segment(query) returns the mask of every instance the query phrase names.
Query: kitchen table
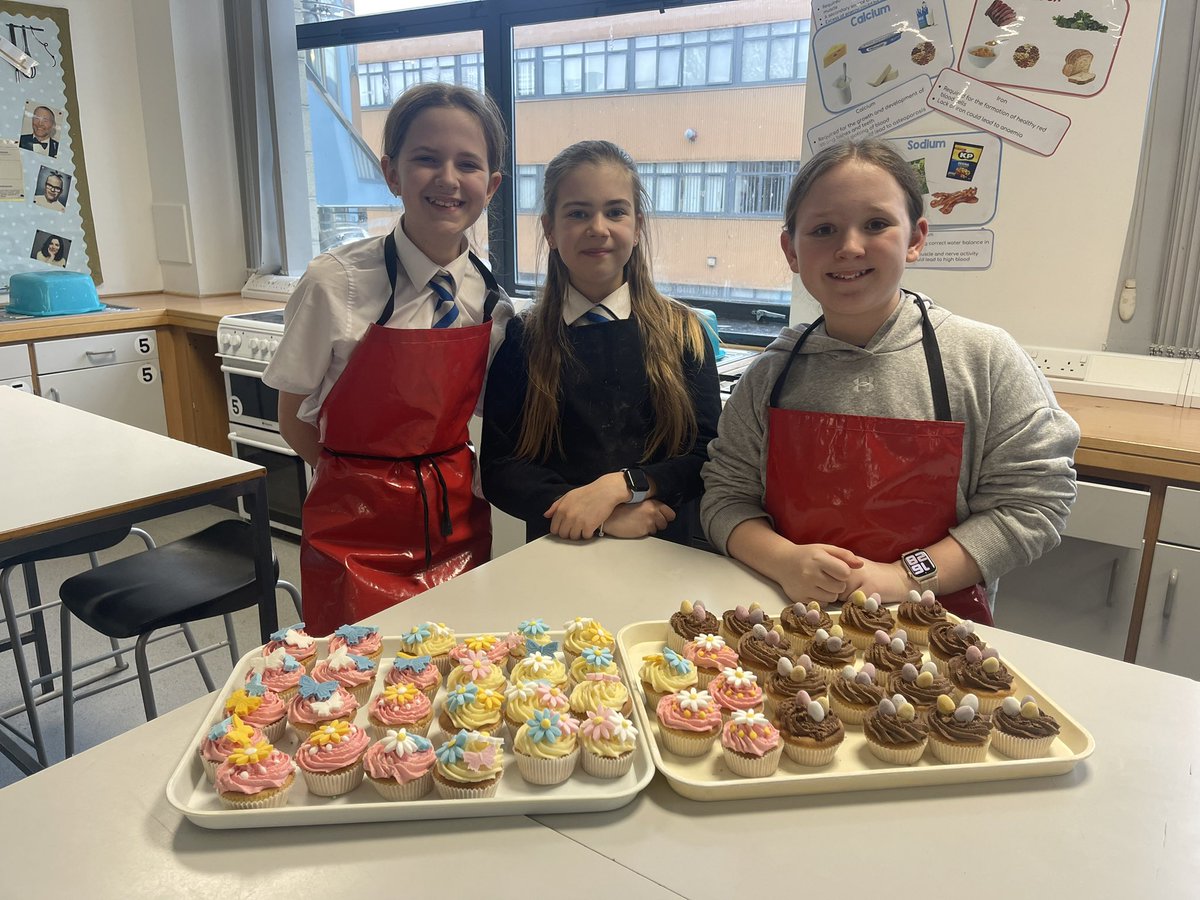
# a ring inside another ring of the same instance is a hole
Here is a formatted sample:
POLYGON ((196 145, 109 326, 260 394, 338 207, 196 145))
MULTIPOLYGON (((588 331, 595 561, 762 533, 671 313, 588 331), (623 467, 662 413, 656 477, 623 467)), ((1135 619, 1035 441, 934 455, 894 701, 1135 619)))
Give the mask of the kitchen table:
MULTIPOLYGON (((0 562, 57 544, 201 505, 243 497, 254 527, 255 567, 260 596, 259 617, 263 639, 277 628, 273 567, 267 511, 265 471, 259 466, 14 390, 0 390, 0 562)), ((27 772, 45 763, 30 756, 11 735, 0 730, 0 749, 27 772)), ((22 685, 28 684, 24 654, 14 636, 18 623, 8 623, 22 685)), ((24 701, 29 708, 32 692, 24 690, 24 701)), ((26 567, 27 584, 32 576, 32 566, 26 567)))
MULTIPOLYGON (((213 700, 204 698, 0 791, 0 836, 8 894, 58 897, 84 884, 96 897, 209 897, 234 887, 244 896, 272 896, 304 884, 331 886, 346 896, 369 896, 398 885, 414 897, 470 889, 497 898, 552 891, 556 896, 725 898, 764 891, 801 891, 807 896, 969 896, 974 900, 1031 896, 1195 896, 1200 875, 1200 787, 1191 771, 1200 768, 1200 684, 991 628, 979 632, 1095 735, 1096 752, 1067 775, 1005 782, 753 801, 700 803, 677 796, 660 776, 629 806, 607 813, 208 832, 184 820, 165 799, 164 786, 213 700)), ((628 622, 669 617, 682 599, 702 600, 714 611, 758 599, 770 613, 784 605, 778 590, 734 561, 649 538, 631 542, 605 538, 577 545, 545 537, 371 619, 387 635, 432 617, 459 630, 509 630, 524 618, 543 616, 553 628, 575 615, 593 615, 614 630, 628 622)))

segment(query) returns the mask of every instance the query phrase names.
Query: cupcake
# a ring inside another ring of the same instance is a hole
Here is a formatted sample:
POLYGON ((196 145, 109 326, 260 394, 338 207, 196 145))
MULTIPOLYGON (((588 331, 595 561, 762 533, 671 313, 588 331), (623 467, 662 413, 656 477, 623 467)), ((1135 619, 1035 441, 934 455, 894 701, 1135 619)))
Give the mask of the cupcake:
POLYGON ((780 615, 779 622, 785 636, 796 653, 805 653, 818 628, 822 628, 828 631, 832 626, 832 620, 817 601, 812 601, 806 606, 801 603, 795 603, 785 608, 780 615))
POLYGON ((669 619, 666 637, 667 646, 677 652, 682 652, 684 645, 688 642, 694 640, 701 634, 718 635, 720 628, 720 622, 713 614, 708 612, 702 602, 693 603, 683 601, 678 612, 674 613, 669 619))
POLYGON ((947 673, 950 660, 954 657, 965 653, 968 646, 976 646, 982 649, 987 646, 974 632, 974 623, 970 620, 965 619, 956 623, 948 621, 933 624, 928 629, 928 643, 930 658, 936 662, 941 673, 947 673))
POLYGON ((482 652, 497 666, 502 666, 506 663, 509 652, 511 648, 507 640, 495 634, 488 633, 466 637, 449 651, 449 656, 452 665, 459 665, 467 658, 468 654, 482 652))
POLYGON ((510 646, 508 662, 510 668, 522 659, 529 652, 528 647, 531 641, 539 649, 551 642, 550 629, 542 618, 523 620, 514 633, 516 640, 510 640, 510 646))
POLYGON ((381 739, 388 730, 405 729, 408 733, 426 736, 433 717, 433 706, 427 695, 417 689, 414 684, 403 683, 386 686, 383 691, 372 699, 368 707, 368 727, 371 737, 381 739))
POLYGON ((980 649, 976 646, 968 646, 963 655, 952 658, 948 666, 947 675, 954 687, 956 699, 970 693, 978 696, 980 712, 989 714, 999 707, 1005 698, 1013 694, 1013 674, 1003 665, 995 648, 980 649))
POLYGON ((584 647, 581 653, 572 663, 568 672, 570 684, 577 685, 581 683, 591 674, 599 674, 618 675, 618 669, 615 662, 612 647, 584 647))
POLYGON ((697 678, 695 666, 680 654, 664 646, 660 653, 644 656, 639 674, 648 707, 654 708, 663 695, 675 693, 686 688, 696 686, 697 678))
POLYGON ((684 656, 695 665, 697 673, 697 686, 702 689, 707 688, 709 681, 725 669, 737 666, 739 661, 737 652, 726 644, 725 639, 716 634, 701 634, 684 645, 683 652, 684 656))
POLYGON ((749 607, 740 604, 734 608, 723 613, 719 633, 730 645, 738 646, 741 640, 756 625, 763 625, 768 632, 773 629, 774 623, 757 602, 752 602, 749 607))
POLYGON ((616 710, 625 715, 632 713, 632 700, 626 687, 617 674, 592 673, 572 689, 570 696, 570 711, 578 718, 582 718, 589 712, 602 706, 616 710))
POLYGON ((874 665, 867 663, 858 671, 851 665, 845 666, 838 675, 829 682, 828 693, 831 711, 847 724, 860 725, 886 695, 884 689, 876 683, 874 665))
POLYGON ((435 699, 441 683, 441 674, 429 655, 413 657, 406 656, 402 651, 397 653, 386 673, 384 681, 388 685, 407 683, 412 684, 425 694, 431 701, 435 699))
POLYGON ((404 729, 386 731, 382 738, 367 749, 363 762, 366 779, 386 801, 404 801, 420 799, 431 791, 433 784, 432 770, 436 762, 432 743, 423 736, 409 733, 404 729))
POLYGON ((504 695, 497 691, 467 682, 447 691, 439 724, 444 732, 451 734, 461 730, 476 731, 496 736, 504 729, 503 709, 504 695))
POLYGON ((845 729, 839 717, 830 711, 828 699, 822 696, 814 700, 805 690, 800 690, 794 697, 780 703, 774 720, 783 741, 783 749, 790 759, 804 766, 815 767, 827 765, 832 761, 845 736, 845 729))
POLYGON ((310 734, 318 725, 338 719, 352 719, 359 705, 353 695, 335 681, 319 682, 308 676, 302 676, 297 695, 287 703, 287 721, 302 737, 310 734))
POLYGON ((916 708, 901 695, 897 694, 892 697, 882 699, 864 721, 863 725, 868 747, 872 754, 882 761, 896 765, 913 765, 921 758, 928 740, 926 723, 916 712, 916 708))
POLYGON ((799 691, 805 691, 812 700, 827 693, 827 682, 823 675, 816 671, 807 655, 802 654, 793 663, 790 657, 782 657, 776 666, 776 670, 767 676, 764 686, 764 702, 766 714, 771 717, 780 703, 793 699, 799 691))
POLYGON ((549 709, 554 712, 565 713, 569 711, 569 697, 563 690, 544 681, 537 682, 520 682, 510 685, 506 693, 505 718, 513 735, 539 709, 549 709))
POLYGON ((210 729, 200 743, 198 750, 204 770, 210 784, 214 783, 216 771, 234 749, 250 746, 266 740, 260 729, 244 724, 236 714, 224 718, 210 729))
POLYGON ((255 809, 278 808, 286 804, 288 795, 294 783, 296 767, 291 757, 268 742, 261 741, 251 745, 234 748, 225 761, 218 766, 213 784, 225 809, 255 809))
POLYGON ((467 652, 454 668, 452 668, 446 679, 446 686, 448 690, 462 683, 470 682, 502 692, 507 688, 507 680, 504 675, 503 662, 495 662, 482 650, 467 652))
POLYGON ((401 652, 414 657, 428 655, 443 677, 448 673, 452 665, 448 652, 456 645, 457 640, 453 631, 442 623, 426 622, 412 627, 401 635, 401 652))
POLYGON ((227 699, 225 705, 225 715, 237 715, 245 724, 261 729, 266 740, 271 743, 275 743, 282 737, 286 723, 286 705, 276 693, 267 689, 258 676, 252 676, 242 689, 235 690, 227 699))
POLYGON ((257 674, 265 686, 279 695, 282 700, 286 701, 296 694, 300 677, 306 674, 306 667, 281 647, 268 655, 252 657, 249 662, 249 668, 246 674, 246 682, 257 674))
POLYGON ((494 796, 503 774, 503 740, 477 731, 462 729, 435 750, 436 760, 433 775, 434 784, 441 799, 476 799, 494 796))
POLYGON ((762 712, 764 708, 763 693, 755 674, 739 667, 726 669, 709 683, 708 690, 720 709, 724 718, 728 719, 736 711, 753 711, 762 712))
POLYGON ((948 763, 977 763, 985 761, 990 744, 992 727, 990 717, 978 711, 978 701, 973 694, 967 694, 958 703, 949 694, 941 694, 938 698, 935 706, 924 713, 930 749, 938 760, 948 763))
POLYGON ((760 623, 755 626, 741 637, 737 646, 739 662, 742 668, 753 672, 762 684, 775 671, 781 658, 786 658, 794 663, 798 657, 793 653, 788 642, 780 632, 772 630, 760 623))
POLYGON ((807 654, 813 664, 813 668, 830 682, 848 665, 853 666, 856 660, 855 646, 844 639, 841 627, 835 623, 829 631, 818 629, 809 645, 807 654))
POLYGON ((705 755, 720 735, 723 721, 721 710, 708 691, 690 688, 662 697, 656 707, 660 738, 664 749, 679 756, 694 757, 705 755))
POLYGON ((295 761, 303 776, 310 793, 318 796, 333 797, 349 793, 361 784, 364 773, 362 758, 368 747, 367 732, 346 720, 334 720, 317 727, 297 749, 295 761))
POLYGON ((922 664, 919 669, 911 664, 905 664, 899 671, 891 673, 886 686, 887 694, 901 693, 922 712, 936 705, 938 696, 942 694, 953 694, 953 686, 947 677, 939 673, 937 664, 931 661, 922 664))
POLYGON ((518 729, 513 741, 513 750, 520 773, 527 782, 539 785, 555 785, 566 781, 573 772, 580 756, 579 744, 577 738, 578 722, 570 716, 546 709, 538 711, 518 729))
POLYGON ((315 639, 304 631, 304 622, 300 622, 279 630, 270 635, 270 641, 263 647, 262 656, 269 656, 275 651, 282 648, 299 662, 307 665, 316 659, 317 647, 315 639))
POLYGON ((733 773, 743 777, 762 777, 771 775, 776 771, 783 746, 779 732, 761 712, 738 710, 724 726, 721 733, 721 740, 725 764, 733 773))
POLYGON ((860 590, 855 590, 843 605, 839 617, 839 622, 845 637, 859 650, 864 652, 873 644, 875 631, 881 630, 890 635, 895 629, 895 620, 892 614, 883 604, 878 594, 867 596, 860 590))
POLYGON ((581 723, 578 738, 581 750, 581 765, 586 773, 595 777, 609 779, 618 778, 629 772, 633 764, 638 732, 632 721, 614 710, 604 707, 592 711, 581 723))
POLYGON ((365 657, 373 661, 378 662, 382 654, 382 638, 377 627, 370 626, 344 625, 335 630, 329 641, 329 648, 331 652, 343 646, 350 654, 365 657))
POLYGON ((947 611, 936 599, 931 590, 920 593, 913 590, 909 592, 908 599, 900 603, 896 615, 898 626, 906 631, 910 640, 921 645, 928 645, 928 630, 932 625, 947 621, 947 611))
POLYGON ((1061 727, 1054 717, 1042 711, 1032 696, 1026 696, 1019 703, 1014 695, 1004 699, 992 716, 994 731, 994 749, 1010 758, 1023 759, 1050 756, 1050 748, 1061 727))
POLYGON ((334 649, 326 658, 315 663, 312 668, 311 675, 314 680, 320 682, 334 681, 351 693, 359 705, 363 704, 369 695, 374 684, 377 667, 376 662, 372 659, 350 653, 344 645, 334 649))
POLYGON ((615 647, 615 641, 611 633, 604 628, 597 620, 585 617, 577 617, 564 624, 565 634, 562 649, 568 665, 573 663, 586 647, 615 647))
POLYGON ((510 679, 514 683, 524 681, 546 681, 554 685, 565 689, 569 681, 568 669, 557 657, 558 644, 552 641, 543 648, 534 650, 511 668, 510 679))
POLYGON ((888 677, 906 664, 920 667, 923 657, 921 649, 907 640, 907 635, 902 629, 896 631, 891 635, 881 629, 875 632, 873 642, 864 652, 864 661, 874 664, 877 682, 882 686, 887 684, 888 677))

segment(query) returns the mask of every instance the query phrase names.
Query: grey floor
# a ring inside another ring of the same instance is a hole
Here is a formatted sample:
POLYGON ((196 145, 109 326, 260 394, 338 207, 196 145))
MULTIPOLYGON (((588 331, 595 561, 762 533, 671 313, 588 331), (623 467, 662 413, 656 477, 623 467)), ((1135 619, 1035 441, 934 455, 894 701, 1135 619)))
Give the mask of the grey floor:
MULTIPOLYGON (((137 680, 76 702, 75 707, 77 753, 142 724, 145 718, 137 680)), ((207 694, 195 663, 185 662, 152 675, 159 714, 169 711, 207 694)), ((140 524, 159 545, 185 536, 234 514, 215 507, 204 507, 140 524)), ((57 599, 59 585, 70 576, 89 568, 87 556, 37 564, 40 592, 44 603, 57 599)), ((39 716, 51 763, 63 759, 63 719, 60 699, 39 704, 39 716)), ((109 651, 109 640, 76 621, 72 625, 73 659, 80 660, 109 651)), ((276 534, 273 540, 282 579, 299 586, 298 540, 276 534)), ((0 710, 8 710, 21 704, 12 653, 0 653, 0 710)), ((260 643, 256 608, 233 614, 241 653, 260 643)), ((152 666, 187 651, 183 637, 178 635, 149 645, 148 654, 152 666)), ((222 648, 204 657, 215 682, 219 687, 232 671, 229 650, 222 648)), ((221 618, 191 626, 202 646, 223 639, 225 631, 221 618)), ((116 547, 99 554, 101 563, 143 550, 144 544, 134 536, 116 547)), ((59 613, 56 609, 46 617, 50 650, 56 668, 59 663, 59 613)), ((281 591, 276 594, 280 625, 290 624, 298 619, 291 599, 281 591)), ((23 778, 21 771, 7 758, 0 754, 0 788, 23 778)), ((24 609, 26 602, 23 581, 18 572, 12 579, 16 609, 24 609)), ((17 729, 28 734, 23 712, 6 719, 17 729)), ((132 652, 128 654, 129 669, 106 680, 114 681, 134 674, 132 652)), ((26 657, 33 668, 33 647, 26 645, 26 657)), ((98 672, 112 663, 106 662, 89 671, 98 672)))

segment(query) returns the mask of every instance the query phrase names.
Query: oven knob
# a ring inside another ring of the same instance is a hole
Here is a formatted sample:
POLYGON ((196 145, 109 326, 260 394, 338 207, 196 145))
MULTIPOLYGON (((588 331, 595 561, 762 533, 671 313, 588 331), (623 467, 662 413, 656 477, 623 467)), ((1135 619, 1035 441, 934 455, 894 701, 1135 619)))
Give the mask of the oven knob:
POLYGON ((269 351, 272 355, 276 352, 278 345, 278 341, 273 338, 269 340, 268 347, 269 351))
POLYGON ((220 341, 222 349, 227 350, 230 348, 231 342, 231 338, 229 332, 222 332, 220 336, 220 341))
POLYGON ((240 333, 234 332, 231 336, 231 346, 235 349, 240 348, 242 341, 242 337, 240 333))
POLYGON ((260 342, 258 338, 251 338, 249 342, 249 349, 252 354, 256 354, 260 347, 260 342))

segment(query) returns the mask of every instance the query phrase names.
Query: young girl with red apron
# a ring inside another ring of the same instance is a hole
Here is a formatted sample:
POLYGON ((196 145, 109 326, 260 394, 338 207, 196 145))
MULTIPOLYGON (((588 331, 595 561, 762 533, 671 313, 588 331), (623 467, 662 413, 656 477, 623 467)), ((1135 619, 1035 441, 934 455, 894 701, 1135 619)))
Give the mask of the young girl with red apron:
POLYGON ((474 493, 475 455, 468 438, 468 424, 478 402, 487 367, 492 312, 501 295, 493 275, 472 253, 469 258, 489 288, 481 324, 456 328, 400 329, 384 327, 393 314, 398 262, 394 235, 389 234, 383 248, 390 289, 387 305, 355 350, 321 408, 323 447, 312 487, 304 504, 301 552, 304 616, 309 633, 328 634, 341 625, 361 620, 489 560, 491 544, 490 505, 474 493))
MULTIPOLYGON (((944 538, 957 522, 956 505, 965 424, 953 420, 938 342, 923 301, 911 295, 922 315, 922 340, 937 421, 869 417, 779 408, 779 399, 792 364, 808 336, 825 318, 821 316, 800 335, 772 389, 768 413, 768 444, 765 507, 779 534, 796 544, 826 543, 841 547, 873 561, 893 561, 909 550, 926 547, 944 538)), ((976 585, 938 598, 951 613, 986 624, 993 623, 984 585, 976 585)))

